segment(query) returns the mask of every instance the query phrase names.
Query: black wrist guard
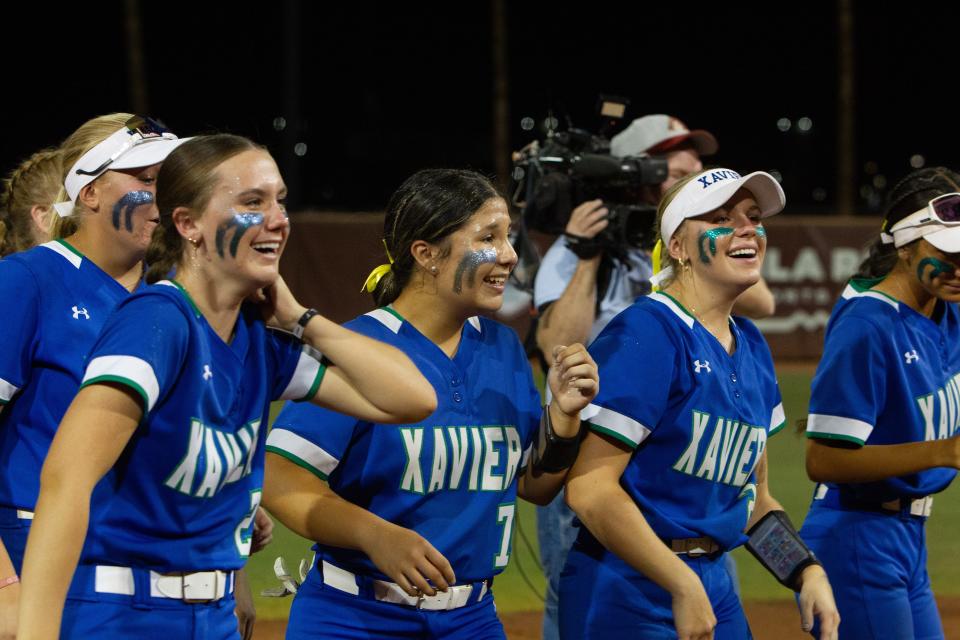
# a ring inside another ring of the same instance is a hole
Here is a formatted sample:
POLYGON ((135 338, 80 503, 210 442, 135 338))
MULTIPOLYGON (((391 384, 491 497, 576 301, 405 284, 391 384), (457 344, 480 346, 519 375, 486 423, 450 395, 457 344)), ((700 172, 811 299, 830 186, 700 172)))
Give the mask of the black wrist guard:
POLYGON ((808 566, 820 563, 798 534, 786 513, 780 509, 769 512, 746 533, 749 537, 746 548, 780 583, 795 591, 799 591, 799 575, 808 566))
POLYGON ((591 259, 599 255, 603 252, 603 246, 597 237, 587 238, 568 233, 564 233, 565 241, 566 246, 580 259, 586 260, 591 259))
POLYGON ((539 477, 543 472, 554 473, 566 470, 572 465, 576 458, 580 444, 580 434, 568 438, 560 437, 554 432, 548 404, 544 406, 541 417, 538 437, 532 453, 532 471, 534 477, 539 477))

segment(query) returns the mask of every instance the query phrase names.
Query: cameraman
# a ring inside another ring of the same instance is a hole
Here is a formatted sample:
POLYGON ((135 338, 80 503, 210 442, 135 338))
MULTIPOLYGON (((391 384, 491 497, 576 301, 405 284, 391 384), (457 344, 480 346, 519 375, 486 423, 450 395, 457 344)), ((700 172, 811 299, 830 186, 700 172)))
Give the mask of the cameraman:
MULTIPOLYGON (((650 291, 651 261, 649 251, 633 247, 617 258, 605 255, 590 241, 607 226, 607 211, 601 200, 590 200, 573 209, 564 234, 557 239, 544 256, 536 276, 533 300, 540 314, 535 338, 542 353, 549 354, 555 345, 591 342, 613 317, 650 291)), ((657 114, 640 117, 611 139, 611 155, 619 157, 648 155, 666 157, 668 178, 658 185, 644 187, 641 193, 642 203, 655 207, 669 187, 685 176, 702 170, 701 157, 717 153, 717 139, 705 130, 689 130, 678 118, 657 114)), ((557 598, 560 573, 578 531, 572 526, 573 514, 559 495, 550 505, 538 508, 538 538, 547 587, 542 638, 549 640, 557 638, 557 598)), ((766 317, 774 313, 774 299, 763 279, 738 298, 734 313, 754 318, 766 317)))

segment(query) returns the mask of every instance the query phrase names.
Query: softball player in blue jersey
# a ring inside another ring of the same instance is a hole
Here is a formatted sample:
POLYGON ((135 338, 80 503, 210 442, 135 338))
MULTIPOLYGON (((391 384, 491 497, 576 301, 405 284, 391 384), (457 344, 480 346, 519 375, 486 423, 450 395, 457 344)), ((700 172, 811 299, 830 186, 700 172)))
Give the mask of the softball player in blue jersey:
POLYGON ((775 180, 763 172, 743 176, 723 168, 694 174, 671 187, 659 208, 660 243, 655 251, 655 280, 663 289, 637 302, 615 318, 590 346, 605 385, 584 416, 590 428, 567 482, 566 498, 583 525, 560 579, 560 637, 573 639, 627 637, 749 639, 748 623, 721 559, 723 553, 747 541, 748 547, 784 583, 800 591, 805 626, 817 615, 823 620, 824 638, 836 638, 837 615, 827 579, 767 489, 766 439, 784 425, 784 415, 769 350, 761 334, 749 320, 729 315, 737 296, 758 280, 766 244, 761 218, 780 212, 785 196, 775 180), (657 269, 660 258, 669 266, 657 269))
POLYGON ((960 316, 956 304, 960 299, 960 175, 943 168, 928 168, 909 175, 892 190, 882 235, 834 308, 826 333, 824 352, 813 381, 807 429, 807 471, 818 484, 802 532, 831 576, 843 622, 839 630, 844 639, 904 638, 931 639, 944 636, 927 572, 924 524, 932 509, 932 495, 947 488, 960 466, 960 441, 955 435, 960 424, 960 316))
POLYGON ((510 220, 506 204, 486 178, 469 171, 433 170, 416 173, 401 186, 387 207, 383 239, 392 263, 377 269, 367 283, 380 308, 351 322, 353 329, 396 346, 410 356, 434 387, 439 408, 430 418, 392 428, 323 410, 287 405, 269 434, 265 502, 272 513, 293 530, 317 542, 315 565, 298 591, 292 607, 287 638, 327 638, 504 638, 489 586, 509 562, 518 496, 543 503, 554 497, 578 448, 579 412, 597 392, 596 368, 581 344, 559 348, 548 378, 553 400, 542 410, 522 344, 511 329, 478 315, 498 310, 516 255, 507 238, 510 220))
POLYGON ((416 421, 435 407, 435 395, 411 362, 395 349, 343 329, 297 304, 278 276, 278 262, 290 228, 282 205, 286 189, 270 154, 243 137, 219 135, 192 139, 169 156, 157 184, 161 223, 148 252, 148 282, 162 281, 126 299, 109 318, 89 356, 81 389, 63 418, 43 468, 37 512, 25 557, 20 632, 23 638, 184 638, 237 638, 233 607, 233 572, 242 567, 250 549, 253 518, 260 500, 263 472, 263 443, 270 401, 280 398, 312 400, 376 421, 416 421), (325 368, 315 351, 300 345, 299 336, 338 365, 325 368), (263 318, 270 324, 293 331, 293 336, 267 331, 263 318), (261 298, 260 308, 243 302, 253 296, 261 298), (177 281, 161 280, 175 268, 177 281))
MULTIPOLYGON (((81 383, 85 357, 110 313, 140 282, 147 242, 155 224, 154 185, 161 161, 180 141, 171 133, 161 129, 150 120, 125 114, 113 114, 92 119, 76 130, 62 145, 63 174, 58 180, 64 183, 59 210, 70 217, 61 219, 57 236, 68 236, 0 260, 0 299, 17 302, 18 312, 6 314, 2 329, 4 348, 0 354, 0 460, 0 540, 8 552, 15 571, 19 573, 39 488, 40 469, 58 424, 81 383), (112 223, 118 209, 122 214, 123 224, 112 223)), ((15 617, 6 605, 0 607, 0 619, 15 617)))

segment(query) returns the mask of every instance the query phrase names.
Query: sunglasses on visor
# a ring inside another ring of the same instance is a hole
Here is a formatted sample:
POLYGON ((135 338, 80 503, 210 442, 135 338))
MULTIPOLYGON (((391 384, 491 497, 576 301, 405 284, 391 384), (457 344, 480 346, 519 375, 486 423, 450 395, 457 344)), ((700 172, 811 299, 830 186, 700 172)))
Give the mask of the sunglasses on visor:
POLYGON ((931 217, 921 221, 920 224, 933 221, 935 219, 945 224, 953 224, 960 223, 960 193, 955 192, 942 195, 930 200, 927 206, 927 211, 931 217))
POLYGON ((164 136, 169 130, 160 122, 148 117, 134 116, 124 123, 130 138, 123 144, 108 158, 100 165, 93 170, 76 169, 75 173, 80 175, 97 176, 103 172, 115 161, 130 149, 150 139, 164 136))

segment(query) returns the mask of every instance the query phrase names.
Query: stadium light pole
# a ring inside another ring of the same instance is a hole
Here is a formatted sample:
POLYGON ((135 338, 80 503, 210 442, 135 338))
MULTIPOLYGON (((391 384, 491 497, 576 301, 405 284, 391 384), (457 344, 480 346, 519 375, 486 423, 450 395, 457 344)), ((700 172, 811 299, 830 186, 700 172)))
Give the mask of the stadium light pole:
POLYGON ((306 129, 302 121, 300 84, 301 85, 300 45, 301 39, 301 9, 299 0, 283 0, 283 67, 282 112, 287 122, 281 133, 281 148, 279 156, 282 172, 290 195, 289 202, 289 209, 300 208, 304 202, 304 195, 301 190, 302 182, 302 159, 295 154, 294 147, 303 140, 306 129))
POLYGON ((491 5, 492 13, 491 46, 493 74, 492 101, 494 166, 499 187, 505 192, 509 185, 510 177, 509 109, 509 87, 508 83, 506 10, 504 0, 492 0, 491 5))
POLYGON ((855 67, 854 44, 854 21, 852 0, 840 0, 837 4, 838 44, 838 106, 837 165, 837 201, 838 213, 842 215, 852 215, 855 211, 856 164, 855 133, 855 67))
POLYGON ((145 61, 143 46, 142 21, 139 4, 139 0, 124 0, 125 18, 124 23, 127 48, 127 67, 130 105, 132 113, 144 115, 149 113, 145 61))

